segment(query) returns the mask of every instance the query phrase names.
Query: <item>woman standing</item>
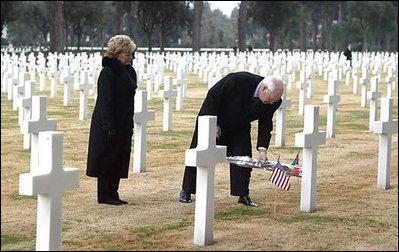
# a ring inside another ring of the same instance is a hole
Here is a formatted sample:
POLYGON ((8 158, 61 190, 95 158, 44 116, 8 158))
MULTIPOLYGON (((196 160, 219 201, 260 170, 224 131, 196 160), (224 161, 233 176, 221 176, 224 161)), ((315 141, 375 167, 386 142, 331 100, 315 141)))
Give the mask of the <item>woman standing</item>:
POLYGON ((100 73, 97 85, 97 99, 92 116, 88 149, 87 166, 86 175, 92 177, 97 177, 97 202, 113 205, 127 204, 128 202, 120 199, 118 192, 120 179, 128 177, 129 164, 130 160, 132 135, 133 135, 134 98, 137 86, 137 80, 136 73, 131 63, 136 46, 133 40, 129 37, 125 35, 116 35, 110 39, 107 46, 107 50, 102 60, 102 64, 103 68, 100 73))

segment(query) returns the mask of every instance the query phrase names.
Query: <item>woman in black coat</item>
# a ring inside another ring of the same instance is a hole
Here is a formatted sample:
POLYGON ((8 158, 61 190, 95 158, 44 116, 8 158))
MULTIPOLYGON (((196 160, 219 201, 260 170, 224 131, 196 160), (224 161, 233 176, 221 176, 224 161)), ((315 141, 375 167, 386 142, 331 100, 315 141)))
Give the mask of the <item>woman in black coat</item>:
MULTIPOLYGON (((247 72, 238 72, 229 74, 217 82, 208 92, 199 112, 198 116, 207 115, 213 115, 217 116, 217 144, 227 146, 227 156, 252 156, 251 133, 251 122, 258 119, 258 126, 257 147, 260 159, 267 160, 267 156, 266 151, 269 146, 273 124, 272 120, 274 113, 279 107, 282 101, 281 99, 284 89, 284 85, 281 79, 273 76, 264 77, 247 72)), ((258 206, 249 198, 249 189, 250 177, 252 169, 248 168, 243 168, 230 163, 230 195, 239 196, 238 202, 248 206, 258 206)), ((191 203, 191 194, 195 194, 196 188, 196 167, 186 166, 179 201, 183 203, 191 203)), ((197 148, 198 117, 197 120, 190 148, 197 148)))
POLYGON ((97 197, 98 203, 102 203, 116 205, 127 204, 127 202, 119 198, 118 189, 121 178, 127 178, 128 174, 131 151, 131 144, 134 124, 133 120, 134 112, 134 98, 137 86, 137 80, 136 73, 131 63, 136 46, 132 39, 124 35, 116 35, 109 40, 106 52, 102 60, 102 64, 103 68, 100 73, 97 86, 98 95, 92 116, 88 149, 87 166, 86 175, 92 177, 97 177, 97 197))

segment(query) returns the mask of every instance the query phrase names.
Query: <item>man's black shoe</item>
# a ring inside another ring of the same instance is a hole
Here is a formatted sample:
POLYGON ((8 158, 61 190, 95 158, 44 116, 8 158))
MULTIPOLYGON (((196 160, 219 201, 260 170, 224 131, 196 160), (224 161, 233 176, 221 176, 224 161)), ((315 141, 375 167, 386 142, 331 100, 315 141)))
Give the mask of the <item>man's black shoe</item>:
POLYGON ((117 199, 117 201, 121 202, 123 204, 128 204, 128 202, 124 200, 120 199, 117 199))
POLYGON ((98 203, 103 204, 115 205, 119 205, 124 204, 120 201, 115 199, 109 198, 105 198, 107 199, 98 200, 98 203))
POLYGON ((253 202, 249 196, 239 196, 238 204, 239 203, 241 203, 247 206, 252 206, 257 207, 258 205, 254 202, 253 202))
POLYGON ((190 203, 192 202, 191 198, 191 194, 186 192, 187 191, 182 190, 180 193, 180 196, 179 201, 182 203, 190 203))

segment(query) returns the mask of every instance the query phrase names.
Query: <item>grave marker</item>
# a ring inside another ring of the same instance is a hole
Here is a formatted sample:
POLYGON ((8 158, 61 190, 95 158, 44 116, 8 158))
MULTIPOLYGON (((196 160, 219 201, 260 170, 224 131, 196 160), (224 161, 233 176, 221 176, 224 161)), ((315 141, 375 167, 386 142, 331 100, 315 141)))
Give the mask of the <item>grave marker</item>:
POLYGON ((146 163, 147 141, 147 133, 146 129, 148 121, 155 119, 155 114, 154 110, 147 110, 147 91, 138 90, 135 97, 135 102, 134 125, 135 123, 134 132, 134 155, 133 172, 138 173, 144 172, 146 169, 146 163))
POLYGON ((92 87, 92 83, 91 85, 88 81, 88 73, 89 72, 85 71, 83 73, 83 84, 82 82, 79 86, 80 93, 79 108, 79 119, 82 120, 86 120, 87 118, 87 103, 88 97, 87 99, 89 89, 93 88, 92 87))
POLYGON ((176 97, 177 93, 177 91, 173 90, 173 80, 171 76, 165 76, 164 81, 164 90, 160 91, 161 94, 164 98, 163 120, 163 131, 169 131, 171 130, 172 116, 172 101, 173 97, 176 97))
POLYGON ((38 136, 39 132, 46 131, 52 131, 56 130, 57 124, 57 120, 48 120, 46 115, 47 109, 46 107, 47 103, 47 96, 32 96, 32 110, 31 119, 23 123, 22 128, 22 133, 31 133, 31 155, 30 164, 31 170, 35 170, 38 166, 39 160, 39 140, 38 136))
POLYGON ((31 170, 31 172, 20 174, 19 179, 19 194, 24 195, 38 195, 37 206, 36 251, 61 251, 62 201, 62 194, 67 189, 79 186, 79 170, 76 168, 67 168, 63 169, 63 132, 48 131, 39 133, 39 146, 40 152, 39 161, 39 165, 36 170, 31 170))
POLYGON ((275 142, 275 146, 280 147, 285 145, 285 121, 286 109, 290 107, 291 103, 291 100, 286 98, 286 93, 285 91, 282 97, 282 102, 279 108, 277 109, 276 114, 276 131, 275 142))
POLYGON ((336 115, 335 117, 338 104, 340 100, 340 96, 337 92, 338 86, 338 81, 334 78, 329 77, 328 88, 328 95, 324 95, 324 102, 328 104, 327 117, 327 129, 326 136, 327 138, 331 138, 335 137, 336 115))
POLYGON ((226 147, 222 146, 216 145, 216 128, 217 116, 198 116, 198 144, 196 148, 192 149, 187 149, 185 153, 185 166, 197 166, 196 189, 195 216, 194 227, 194 244, 201 246, 207 245, 213 243, 213 231, 214 209, 214 176, 216 163, 223 161, 226 157, 226 147))
POLYGON ((370 100, 370 105, 369 124, 369 131, 373 133, 373 129, 374 123, 377 119, 378 99, 380 96, 380 92, 378 92, 378 80, 377 76, 373 76, 371 79, 371 86, 367 96, 370 100))
POLYGON ((391 138, 393 133, 398 133, 398 121, 393 119, 393 99, 385 97, 381 99, 381 111, 380 120, 375 122, 374 127, 374 133, 380 134, 379 139, 379 148, 378 165, 377 188, 384 189, 384 190, 388 189, 390 185, 391 149, 392 142, 391 138))
POLYGON ((324 132, 319 132, 318 128, 319 114, 319 106, 313 105, 308 105, 305 107, 304 124, 304 131, 295 134, 295 147, 302 147, 303 159, 301 189, 301 195, 300 210, 307 212, 314 212, 316 208, 316 188, 317 166, 317 152, 318 146, 325 143, 326 133, 324 132))

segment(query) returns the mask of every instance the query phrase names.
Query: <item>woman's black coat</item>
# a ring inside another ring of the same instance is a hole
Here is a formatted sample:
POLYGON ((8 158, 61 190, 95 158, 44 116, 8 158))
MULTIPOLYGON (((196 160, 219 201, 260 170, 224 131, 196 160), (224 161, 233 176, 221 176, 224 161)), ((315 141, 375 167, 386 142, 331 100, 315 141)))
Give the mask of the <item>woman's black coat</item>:
POLYGON ((103 68, 100 73, 97 88, 98 94, 94 110, 92 116, 88 149, 87 166, 86 175, 92 177, 107 176, 111 175, 114 177, 127 178, 131 153, 131 146, 134 124, 133 120, 134 112, 134 98, 137 86, 137 80, 136 73, 131 65, 123 65, 116 59, 104 57, 102 61, 103 68), (108 131, 115 132, 117 135, 108 136, 108 131))

